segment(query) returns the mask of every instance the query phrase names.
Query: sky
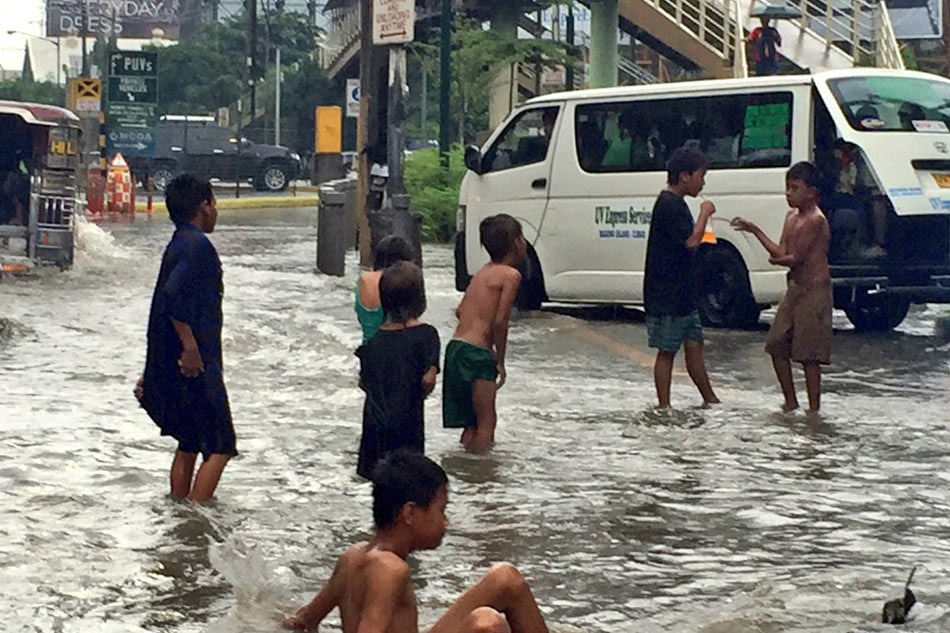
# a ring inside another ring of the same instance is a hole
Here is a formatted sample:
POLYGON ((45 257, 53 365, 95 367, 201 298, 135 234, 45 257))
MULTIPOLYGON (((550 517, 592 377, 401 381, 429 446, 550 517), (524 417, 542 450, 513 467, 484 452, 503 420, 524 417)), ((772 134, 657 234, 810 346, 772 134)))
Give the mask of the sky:
POLYGON ((19 30, 38 35, 43 35, 44 23, 44 0, 0 0, 0 64, 4 69, 20 70, 22 66, 24 43, 24 38, 19 35, 8 35, 7 30, 19 30))

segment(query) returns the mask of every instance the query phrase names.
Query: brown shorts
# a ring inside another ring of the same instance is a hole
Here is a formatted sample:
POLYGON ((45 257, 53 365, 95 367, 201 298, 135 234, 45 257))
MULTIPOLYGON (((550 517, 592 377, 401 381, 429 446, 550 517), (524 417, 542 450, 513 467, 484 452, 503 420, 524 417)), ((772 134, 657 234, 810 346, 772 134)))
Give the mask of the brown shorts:
POLYGON ((789 280, 787 292, 779 307, 767 337, 766 350, 773 357, 791 360, 795 362, 829 364, 831 359, 832 337, 832 287, 830 282, 807 287, 789 280))

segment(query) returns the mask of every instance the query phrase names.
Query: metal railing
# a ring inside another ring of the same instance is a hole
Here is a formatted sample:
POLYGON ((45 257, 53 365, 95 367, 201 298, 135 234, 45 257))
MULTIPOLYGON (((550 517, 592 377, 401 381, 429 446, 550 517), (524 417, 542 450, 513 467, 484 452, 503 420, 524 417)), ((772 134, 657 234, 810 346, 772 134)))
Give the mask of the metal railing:
POLYGON ((725 62, 732 60, 732 53, 735 47, 734 38, 734 20, 732 15, 734 11, 730 4, 713 0, 642 0, 647 4, 664 14, 702 44, 714 52, 725 62))
MULTIPOLYGON (((884 68, 904 69, 904 65, 899 44, 884 0, 790 0, 789 5, 798 9, 804 17, 791 20, 802 31, 807 31, 825 42, 826 49, 835 46, 851 57, 855 66, 867 65, 884 68)), ((752 2, 750 9, 756 5, 752 2)))
POLYGON ((731 0, 730 5, 730 22, 732 26, 733 48, 732 65, 734 78, 744 78, 748 77, 748 65, 745 42, 745 35, 739 0, 731 0))
POLYGON ((622 57, 618 60, 618 67, 619 71, 631 77, 636 84, 651 84, 658 83, 659 79, 636 63, 626 58, 622 57))

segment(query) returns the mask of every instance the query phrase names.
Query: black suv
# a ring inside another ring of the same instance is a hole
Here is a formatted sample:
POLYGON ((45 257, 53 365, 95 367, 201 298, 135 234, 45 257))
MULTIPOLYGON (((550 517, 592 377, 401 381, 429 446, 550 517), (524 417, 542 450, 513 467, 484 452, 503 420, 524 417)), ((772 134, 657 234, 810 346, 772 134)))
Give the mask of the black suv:
POLYGON ((239 177, 243 181, 252 180, 256 189, 262 191, 281 191, 286 189, 290 181, 299 175, 301 168, 299 155, 281 146, 254 143, 246 139, 237 139, 233 131, 209 121, 168 120, 157 123, 155 154, 152 158, 129 157, 130 167, 139 179, 151 176, 158 191, 163 191, 168 181, 179 173, 188 172, 207 178, 233 182, 239 177))

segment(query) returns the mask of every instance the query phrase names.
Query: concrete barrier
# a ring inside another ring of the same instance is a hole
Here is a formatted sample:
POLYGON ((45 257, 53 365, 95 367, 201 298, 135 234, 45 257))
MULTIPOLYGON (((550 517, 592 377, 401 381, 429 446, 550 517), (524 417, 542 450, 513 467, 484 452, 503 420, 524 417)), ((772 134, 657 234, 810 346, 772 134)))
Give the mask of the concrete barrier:
POLYGON ((349 244, 346 232, 346 193, 329 188, 321 189, 318 216, 318 226, 316 264, 317 270, 327 275, 341 276, 345 275, 345 254, 349 244))

